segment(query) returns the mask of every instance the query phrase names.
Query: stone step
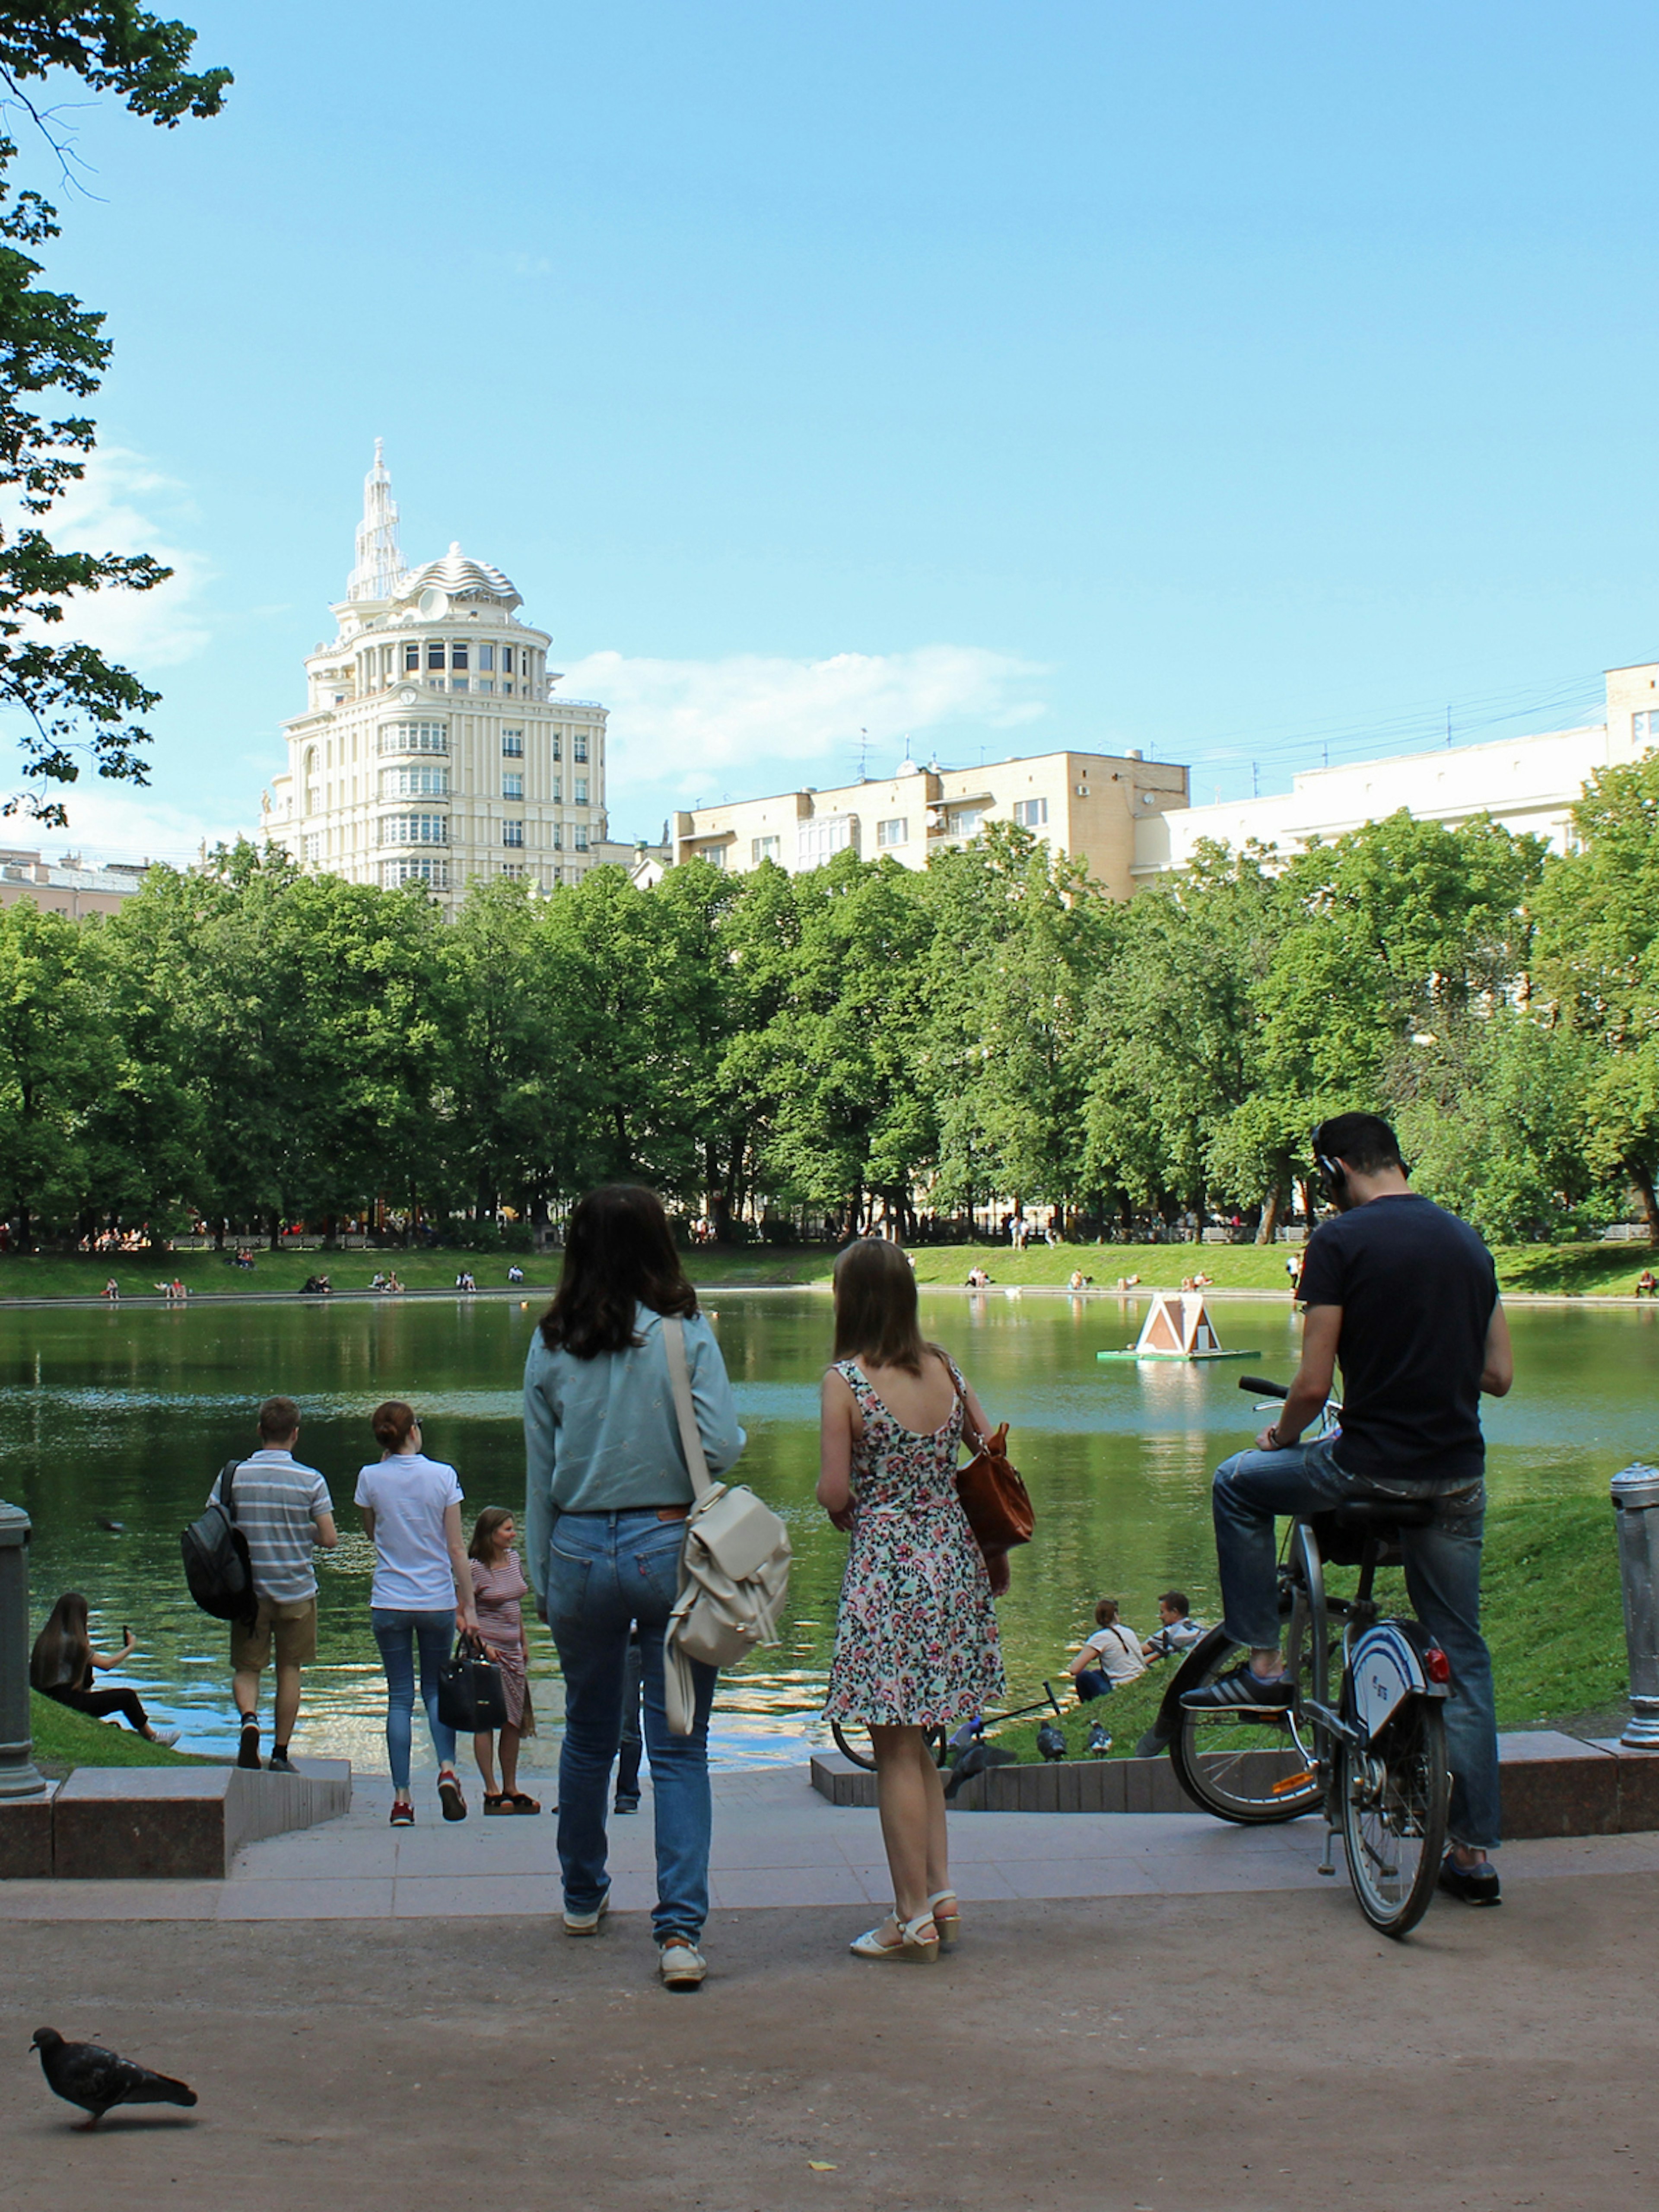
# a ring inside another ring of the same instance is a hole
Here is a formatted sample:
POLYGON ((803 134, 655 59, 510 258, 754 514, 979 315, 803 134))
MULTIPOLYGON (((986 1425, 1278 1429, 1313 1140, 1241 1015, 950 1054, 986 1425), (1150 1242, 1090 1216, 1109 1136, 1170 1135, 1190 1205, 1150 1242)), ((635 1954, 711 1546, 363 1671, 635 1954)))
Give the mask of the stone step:
MULTIPOLYGON (((1628 1749, 1612 1739, 1588 1742, 1553 1730, 1509 1734, 1499 1737, 1504 1836, 1510 1839, 1659 1831, 1659 1753, 1628 1749)), ((958 1811, 1150 1814, 1200 1811, 1181 1789, 1169 1759, 1075 1760, 991 1768, 967 1782, 953 1804, 958 1811)), ((812 1786, 834 1806, 874 1808, 875 1777, 836 1753, 817 1753, 811 1759, 812 1786)), ((1262 1751, 1247 1755, 1262 1771, 1249 1778, 1255 1787, 1294 1771, 1300 1763, 1291 1753, 1262 1751)))
POLYGON ((350 1762, 307 1759, 290 1775, 230 1767, 78 1768, 42 1797, 0 1804, 0 1879, 55 1878, 72 1880, 222 1879, 237 1851, 251 1842, 337 1818, 351 1808, 350 1762))

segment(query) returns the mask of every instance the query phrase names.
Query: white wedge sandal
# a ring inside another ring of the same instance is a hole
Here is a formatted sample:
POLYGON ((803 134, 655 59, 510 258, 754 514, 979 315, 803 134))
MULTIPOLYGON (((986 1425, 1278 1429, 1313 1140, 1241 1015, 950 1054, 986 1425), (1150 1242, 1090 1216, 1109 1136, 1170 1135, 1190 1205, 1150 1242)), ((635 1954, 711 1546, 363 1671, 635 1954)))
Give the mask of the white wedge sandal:
POLYGON ((961 1917, 957 1893, 951 1888, 931 1894, 927 1900, 927 1911, 933 1917, 942 1949, 951 1949, 959 1938, 961 1930, 961 1917), (948 1905, 951 1909, 943 1912, 939 1908, 948 1905))
POLYGON ((901 1922, 896 1908, 883 1923, 858 1937, 849 1947, 852 1954, 864 1959, 921 1963, 936 1961, 940 1949, 940 1936, 930 1912, 926 1911, 907 1922, 901 1922), (883 1942, 883 1934, 889 1924, 897 1930, 899 1940, 896 1942, 883 1942))

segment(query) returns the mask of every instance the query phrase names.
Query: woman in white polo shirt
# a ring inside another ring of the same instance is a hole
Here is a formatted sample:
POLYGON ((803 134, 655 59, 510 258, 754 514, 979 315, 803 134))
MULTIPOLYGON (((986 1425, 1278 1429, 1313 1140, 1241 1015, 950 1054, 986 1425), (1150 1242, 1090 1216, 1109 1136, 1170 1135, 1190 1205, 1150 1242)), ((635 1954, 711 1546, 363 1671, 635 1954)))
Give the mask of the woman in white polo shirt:
POLYGON ((382 1456, 360 1471, 355 1498, 377 1557, 371 1591, 371 1623, 387 1675, 386 1739, 394 1789, 392 1824, 412 1825, 414 1812, 410 1787, 416 1650, 419 1659, 420 1688, 439 1765, 438 1789, 445 1820, 465 1820, 467 1809, 454 1766, 456 1734, 438 1717, 438 1682, 454 1632, 477 1634, 471 1576, 461 1528, 462 1491, 453 1468, 424 1456, 420 1424, 407 1403, 389 1401, 377 1408, 371 1422, 382 1456))

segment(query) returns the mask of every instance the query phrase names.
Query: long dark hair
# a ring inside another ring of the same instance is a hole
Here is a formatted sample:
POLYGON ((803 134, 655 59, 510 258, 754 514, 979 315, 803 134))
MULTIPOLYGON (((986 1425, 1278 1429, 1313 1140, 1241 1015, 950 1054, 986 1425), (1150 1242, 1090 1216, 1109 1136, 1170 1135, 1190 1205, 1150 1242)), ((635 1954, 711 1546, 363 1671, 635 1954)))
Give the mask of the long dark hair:
POLYGON ((67 1686, 82 1687, 91 1662, 88 1599, 77 1591, 67 1591, 60 1596, 36 1639, 30 1656, 29 1676, 31 1686, 40 1691, 67 1686))
POLYGON ((876 1366, 895 1366, 921 1376, 926 1352, 939 1350, 921 1338, 917 1291, 912 1266, 900 1248, 882 1239, 866 1238, 847 1246, 838 1256, 833 1272, 835 1310, 835 1356, 838 1360, 864 1355, 876 1366))
POLYGON ((585 1360, 635 1347, 641 1341, 635 1333, 636 1306, 642 1304, 658 1314, 691 1317, 698 1311, 696 1295, 684 1272, 665 1209, 656 1194, 641 1186, 620 1184, 599 1188, 581 1199, 569 1219, 560 1285, 539 1326, 545 1345, 585 1360))
POLYGON ((499 1507, 489 1507, 483 1510, 477 1517, 468 1550, 469 1558, 488 1566, 494 1565, 499 1530, 515 1517, 511 1510, 499 1507))

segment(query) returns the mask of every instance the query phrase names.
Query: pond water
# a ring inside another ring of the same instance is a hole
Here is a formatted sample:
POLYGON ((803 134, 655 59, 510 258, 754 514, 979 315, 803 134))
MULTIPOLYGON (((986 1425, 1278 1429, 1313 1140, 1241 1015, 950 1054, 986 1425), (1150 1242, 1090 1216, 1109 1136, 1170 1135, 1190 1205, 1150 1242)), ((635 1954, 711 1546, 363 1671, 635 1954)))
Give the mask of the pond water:
MULTIPOLYGON (((384 1770, 383 1683, 367 1619, 372 1558, 350 1504, 358 1464, 374 1455, 366 1414, 381 1397, 407 1398, 423 1416, 428 1450, 458 1467, 471 1510, 524 1502, 519 1378, 535 1310, 518 1299, 479 1298, 343 1304, 246 1302, 176 1310, 0 1310, 0 1493, 30 1512, 35 1621, 65 1587, 86 1592, 106 1648, 130 1622, 139 1646, 125 1674, 189 1749, 222 1754, 234 1749, 222 1628, 195 1610, 184 1589, 177 1540, 226 1458, 252 1448, 252 1411, 262 1396, 284 1391, 306 1409, 301 1455, 326 1474, 342 1529, 339 1550, 320 1557, 320 1656, 307 1676, 296 1749, 384 1770)), ((1038 1540, 1015 1561, 1014 1589, 1000 1606, 1011 1690, 1027 1698, 1059 1668, 1100 1594, 1117 1595, 1133 1629, 1151 1630, 1159 1589, 1178 1584, 1212 1618, 1216 1583, 1206 1500, 1210 1469, 1257 1425, 1231 1361, 1198 1366, 1098 1364, 1095 1352, 1133 1342, 1144 1308, 1134 1297, 1010 1295, 923 1294, 924 1327, 956 1353, 994 1419, 1003 1419, 1039 1510, 1038 1540)), ((824 1735, 818 1718, 845 1545, 815 1506, 817 1384, 829 1352, 830 1305, 823 1292, 721 1292, 710 1301, 750 1440, 742 1475, 789 1518, 796 1559, 784 1643, 722 1680, 714 1727, 714 1753, 725 1764, 799 1758, 824 1735)), ((1486 1419, 1494 1492, 1595 1492, 1631 1457, 1659 1457, 1659 1311, 1540 1308, 1513 1311, 1518 1386, 1486 1419)), ((1288 1376, 1300 1328, 1285 1299, 1221 1302, 1212 1309, 1224 1345, 1260 1348, 1249 1368, 1288 1376)), ((556 1750, 560 1688, 550 1639, 532 1626, 537 1710, 547 1727, 529 1764, 545 1769, 556 1750)))

